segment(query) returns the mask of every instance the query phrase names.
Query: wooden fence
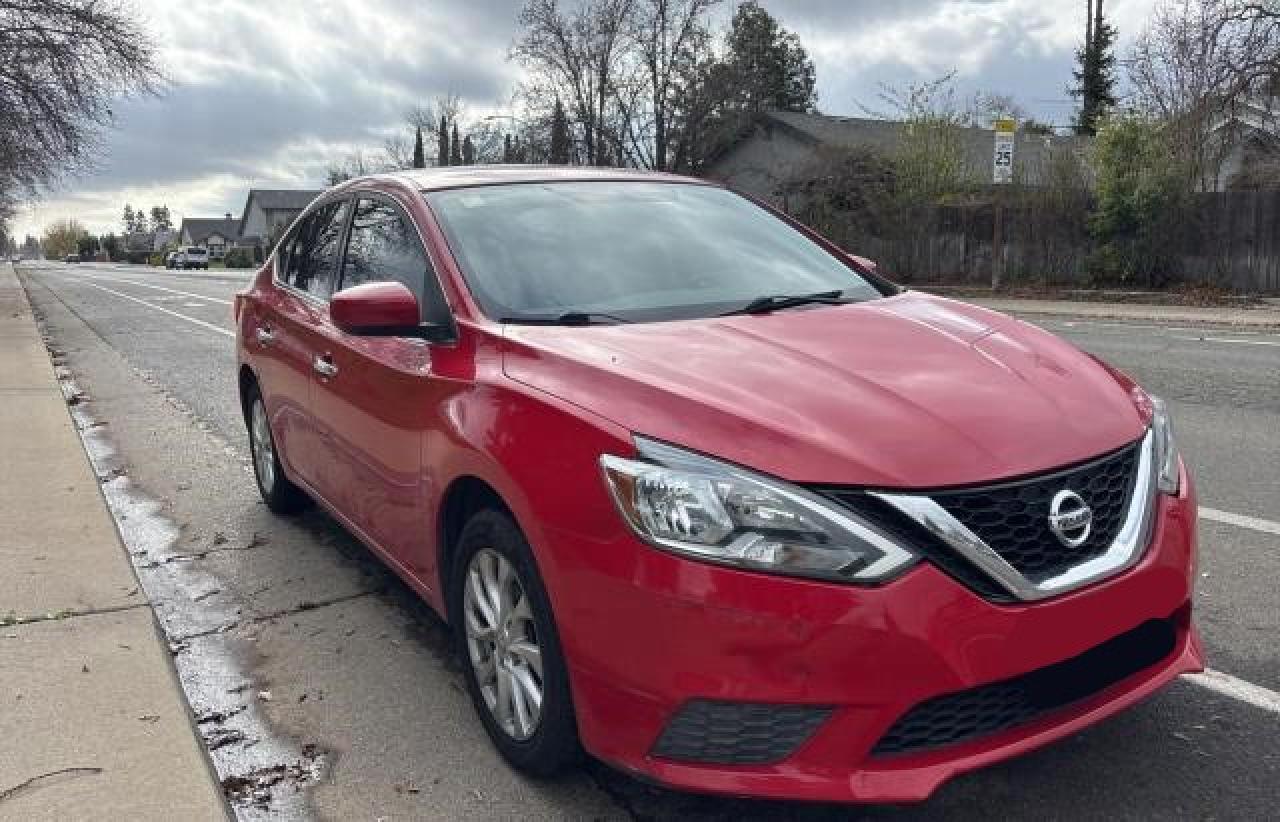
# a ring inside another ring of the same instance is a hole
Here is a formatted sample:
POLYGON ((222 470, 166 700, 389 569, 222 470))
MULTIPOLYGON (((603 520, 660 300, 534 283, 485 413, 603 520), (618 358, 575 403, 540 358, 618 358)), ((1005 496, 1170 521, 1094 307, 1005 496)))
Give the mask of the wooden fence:
MULTIPOLYGON (((1280 295, 1280 191, 1196 193, 1186 219, 1168 232, 1167 247, 1173 251, 1170 264, 1159 275, 1160 285, 1207 285, 1243 293, 1280 295)), ((904 282, 986 284, 991 282, 995 201, 984 196, 977 202, 921 208, 870 231, 830 213, 822 228, 852 251, 877 259, 886 275, 904 282)), ((1003 211, 1004 282, 1009 286, 1034 285, 1087 286, 1104 284, 1146 287, 1153 283, 1121 283, 1099 280, 1090 261, 1095 249, 1088 230, 1088 205, 1055 204, 1009 191, 1003 211)))

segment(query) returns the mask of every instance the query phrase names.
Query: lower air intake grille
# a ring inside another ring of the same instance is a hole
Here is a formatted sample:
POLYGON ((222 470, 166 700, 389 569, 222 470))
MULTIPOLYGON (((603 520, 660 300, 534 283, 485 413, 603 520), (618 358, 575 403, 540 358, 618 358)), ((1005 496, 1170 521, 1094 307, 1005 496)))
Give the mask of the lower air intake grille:
POLYGON ((1177 641, 1174 620, 1152 620, 1078 656, 1015 678, 931 699, 910 710, 895 723, 873 749, 872 756, 890 756, 928 751, 1007 730, 1084 699, 1162 660, 1172 652, 1177 641))
POLYGON ((653 755, 667 759, 707 764, 766 764, 784 760, 803 744, 831 715, 831 708, 803 706, 693 700, 684 705, 666 727, 653 750, 653 755))

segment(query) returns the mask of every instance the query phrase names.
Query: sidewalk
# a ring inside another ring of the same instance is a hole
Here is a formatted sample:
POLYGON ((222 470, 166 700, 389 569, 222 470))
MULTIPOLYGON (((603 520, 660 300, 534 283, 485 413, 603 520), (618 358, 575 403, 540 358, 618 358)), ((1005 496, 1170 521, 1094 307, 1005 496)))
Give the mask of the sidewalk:
POLYGON ((0 819, 226 820, 228 811, 201 744, 149 602, 140 587, 70 417, 24 293, 9 263, 0 263, 0 454, 4 455, 0 479, 0 715, 0 819))
POLYGON ((1280 305, 1269 303, 1263 306, 1245 308, 1227 307, 1203 307, 1033 299, 957 296, 953 298, 1005 313, 1057 316, 1095 320, 1117 320, 1190 325, 1221 325, 1253 330, 1280 330, 1280 305))

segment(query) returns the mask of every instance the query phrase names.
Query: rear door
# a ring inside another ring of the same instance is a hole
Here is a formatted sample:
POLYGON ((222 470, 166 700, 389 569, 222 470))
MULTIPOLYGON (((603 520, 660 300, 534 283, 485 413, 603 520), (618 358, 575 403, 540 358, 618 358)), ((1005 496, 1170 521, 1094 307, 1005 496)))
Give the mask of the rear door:
MULTIPOLYGON (((432 373, 432 346, 418 339, 351 336, 326 321, 320 328, 323 353, 332 373, 315 375, 312 402, 319 427, 321 446, 317 451, 325 461, 319 472, 323 495, 334 502, 352 522, 412 572, 423 573, 430 543, 423 462, 433 420, 448 388, 432 373)), ((339 289, 371 282, 393 281, 405 284, 418 298, 425 320, 452 325, 452 319, 432 265, 414 223, 393 199, 376 193, 358 193, 356 197, 339 289)))
POLYGON ((275 287, 269 291, 251 334, 251 344, 259 351, 260 381, 282 457, 293 476, 316 489, 317 467, 317 431, 311 407, 312 374, 322 341, 319 329, 328 317, 327 304, 337 278, 338 260, 350 206, 345 199, 323 204, 296 225, 280 244, 275 274, 275 287))

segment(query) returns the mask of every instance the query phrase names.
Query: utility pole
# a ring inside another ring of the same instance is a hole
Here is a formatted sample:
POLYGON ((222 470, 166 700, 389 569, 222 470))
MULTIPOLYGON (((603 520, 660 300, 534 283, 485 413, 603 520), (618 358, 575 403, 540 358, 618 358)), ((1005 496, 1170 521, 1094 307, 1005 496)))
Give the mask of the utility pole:
POLYGON ((1094 19, 1093 0, 1086 0, 1086 29, 1085 48, 1088 49, 1092 47, 1093 41, 1093 25, 1094 19))

